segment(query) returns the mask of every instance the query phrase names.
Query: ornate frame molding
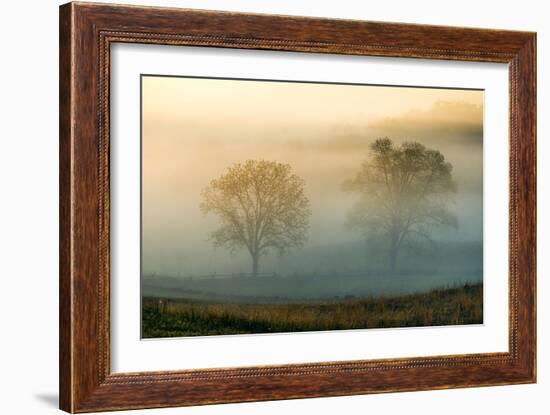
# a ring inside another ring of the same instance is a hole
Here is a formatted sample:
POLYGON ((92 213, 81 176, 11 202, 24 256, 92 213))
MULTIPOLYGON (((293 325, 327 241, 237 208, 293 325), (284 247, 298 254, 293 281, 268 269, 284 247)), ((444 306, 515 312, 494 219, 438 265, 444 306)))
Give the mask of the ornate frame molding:
POLYGON ((533 33, 321 19, 76 3, 70 3, 60 8, 60 388, 60 407, 66 411, 77 412, 323 396, 535 382, 535 274, 536 174, 535 170, 536 102, 536 37, 533 33), (109 147, 109 89, 110 45, 117 42, 255 49, 509 63, 510 67, 510 294, 509 352, 416 358, 314 363, 272 366, 137 373, 110 373, 109 305, 110 297, 109 147))

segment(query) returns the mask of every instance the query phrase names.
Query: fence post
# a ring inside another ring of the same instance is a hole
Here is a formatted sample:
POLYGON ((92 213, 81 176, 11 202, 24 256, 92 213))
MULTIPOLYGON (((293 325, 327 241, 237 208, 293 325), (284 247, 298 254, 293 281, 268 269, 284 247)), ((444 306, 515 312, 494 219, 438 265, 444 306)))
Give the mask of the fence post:
POLYGON ((165 302, 161 299, 158 300, 157 308, 159 312, 160 313, 164 313, 165 309, 165 302))

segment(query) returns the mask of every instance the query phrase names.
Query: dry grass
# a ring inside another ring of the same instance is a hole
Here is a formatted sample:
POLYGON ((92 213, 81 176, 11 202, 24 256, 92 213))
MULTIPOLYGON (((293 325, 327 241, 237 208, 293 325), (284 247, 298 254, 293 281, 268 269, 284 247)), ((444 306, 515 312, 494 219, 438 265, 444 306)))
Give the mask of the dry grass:
POLYGON ((482 284, 475 284, 456 288, 438 289, 427 293, 395 297, 332 300, 328 301, 284 304, 260 304, 212 303, 189 300, 163 300, 159 307, 159 298, 145 298, 143 302, 143 338, 254 333, 287 332, 424 326, 451 325, 482 323, 482 284))

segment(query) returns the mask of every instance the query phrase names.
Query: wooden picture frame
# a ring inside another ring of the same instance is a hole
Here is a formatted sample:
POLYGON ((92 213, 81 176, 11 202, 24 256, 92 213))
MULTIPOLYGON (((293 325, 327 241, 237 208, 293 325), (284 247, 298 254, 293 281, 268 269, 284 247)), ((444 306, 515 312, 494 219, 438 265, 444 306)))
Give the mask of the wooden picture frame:
POLYGON ((536 83, 536 34, 525 32, 233 13, 99 4, 70 3, 60 7, 60 405, 67 412, 83 412, 329 396, 527 383, 536 381, 536 83), (295 364, 274 366, 135 373, 111 373, 109 321, 110 282, 109 93, 110 46, 118 42, 269 50, 504 63, 509 65, 510 144, 509 335, 509 352, 395 359, 295 364))

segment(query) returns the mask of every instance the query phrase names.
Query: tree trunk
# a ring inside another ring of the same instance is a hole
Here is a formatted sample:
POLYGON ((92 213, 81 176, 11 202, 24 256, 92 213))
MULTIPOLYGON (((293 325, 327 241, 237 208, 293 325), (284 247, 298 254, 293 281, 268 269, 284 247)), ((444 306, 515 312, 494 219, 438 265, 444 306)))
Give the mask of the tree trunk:
POLYGON ((252 275, 255 279, 256 276, 257 278, 258 272, 259 256, 256 252, 255 254, 252 254, 252 275))
POLYGON ((397 260, 398 253, 398 249, 397 247, 394 247, 390 248, 389 258, 390 264, 390 269, 392 273, 395 273, 396 272, 397 260))
POLYGON ((393 273, 397 272, 396 271, 397 265, 397 260, 399 248, 399 237, 397 232, 393 231, 390 236, 389 260, 390 270, 393 273))

